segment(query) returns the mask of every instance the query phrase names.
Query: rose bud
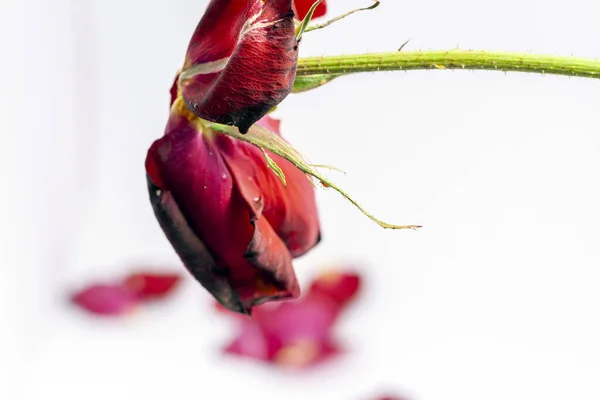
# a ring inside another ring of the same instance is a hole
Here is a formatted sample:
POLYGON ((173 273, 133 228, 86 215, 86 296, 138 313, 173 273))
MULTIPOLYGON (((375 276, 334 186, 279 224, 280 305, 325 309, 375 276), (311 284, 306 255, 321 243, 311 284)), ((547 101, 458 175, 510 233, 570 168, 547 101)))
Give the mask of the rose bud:
POLYGON ((238 126, 241 133, 246 133, 251 126, 285 98, 291 91, 296 73, 298 50, 291 0, 211 0, 191 39, 178 84, 186 105, 195 115, 203 119, 223 124, 238 126))
MULTIPOLYGON (((301 256, 317 244, 320 238, 314 188, 307 176, 281 157, 269 154, 285 174, 287 186, 270 170, 261 149, 208 128, 187 109, 179 96, 173 103, 165 135, 151 146, 145 159, 150 200, 157 218, 164 232, 188 270, 219 302, 232 311, 249 314, 253 306, 272 300, 297 297, 300 291, 292 265, 292 258, 301 256)), ((279 122, 266 116, 258 123, 278 133, 279 122)))

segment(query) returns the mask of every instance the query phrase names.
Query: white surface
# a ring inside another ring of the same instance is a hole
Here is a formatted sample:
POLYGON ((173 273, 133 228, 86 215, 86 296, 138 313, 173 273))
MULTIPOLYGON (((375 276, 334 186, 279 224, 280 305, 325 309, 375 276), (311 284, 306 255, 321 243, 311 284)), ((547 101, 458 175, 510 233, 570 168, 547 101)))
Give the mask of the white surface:
MULTIPOLYGON (((206 1, 95 1, 82 2, 29 0, 2 4, 2 39, 9 54, 1 65, 2 93, 3 180, 1 261, 5 270, 0 372, 9 399, 291 399, 364 399, 387 388, 409 391, 424 400, 473 399, 600 399, 600 324, 597 317, 600 304, 600 179, 600 87, 597 81, 509 73, 432 71, 359 75, 338 80, 316 91, 287 98, 278 111, 284 134, 314 161, 336 165, 349 173, 336 179, 376 215, 393 222, 424 224, 420 232, 383 232, 333 192, 319 192, 324 242, 295 265, 302 282, 321 266, 343 260, 361 262, 367 281, 364 294, 338 331, 353 353, 300 377, 217 355, 231 333, 229 323, 211 311, 209 297, 191 280, 173 301, 144 311, 124 322, 96 322, 64 306, 64 292, 82 282, 121 274, 128 263, 180 265, 154 219, 146 197, 143 162, 147 148, 162 132, 166 119, 170 84, 206 1)), ((598 6, 588 1, 546 2, 529 0, 496 2, 434 0, 427 2, 385 1, 378 10, 355 16, 328 29, 305 36, 301 55, 393 50, 412 37, 406 49, 462 47, 600 57, 598 6)), ((366 2, 356 0, 330 1, 331 17, 366 2)))

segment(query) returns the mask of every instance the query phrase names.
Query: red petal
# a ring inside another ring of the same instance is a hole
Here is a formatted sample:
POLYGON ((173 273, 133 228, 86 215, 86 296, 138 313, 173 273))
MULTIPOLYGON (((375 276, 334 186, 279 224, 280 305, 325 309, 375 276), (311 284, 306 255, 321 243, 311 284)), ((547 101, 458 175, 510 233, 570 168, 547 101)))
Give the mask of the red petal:
POLYGON ((140 298, 145 299, 159 298, 167 296, 174 290, 181 279, 180 274, 167 274, 143 273, 133 273, 124 280, 123 285, 125 287, 140 298))
MULTIPOLYGON (((320 232, 314 188, 306 175, 286 160, 269 152, 270 157, 277 163, 286 176, 287 186, 268 168, 263 154, 256 147, 240 141, 219 141, 222 154, 246 202, 253 208, 255 213, 263 215, 279 237, 283 240, 293 257, 299 257, 314 247, 320 241, 320 232)), ((279 134, 279 121, 265 116, 259 123, 265 127, 279 134)))
POLYGON ((229 309, 237 312, 246 313, 246 309, 228 281, 226 272, 218 267, 214 259, 204 244, 192 230, 172 196, 171 192, 161 190, 151 182, 148 176, 148 186, 151 202, 157 219, 166 236, 190 273, 218 300, 229 309))
POLYGON ((285 98, 291 90, 295 76, 298 52, 290 0, 212 0, 191 39, 180 81, 180 89, 187 106, 199 117, 216 122, 238 126, 242 134, 248 131, 249 127, 285 98))
MULTIPOLYGON (((307 14, 310 8, 315 2, 317 0, 293 0, 293 8, 297 18, 300 20, 303 20, 307 14)), ((322 1, 317 7, 312 17, 312 19, 320 17, 326 14, 327 8, 326 1, 322 1)))
MULTIPOLYGON (((249 312, 252 306, 270 300, 298 296, 299 289, 291 263, 291 256, 282 242, 265 219, 260 217, 241 195, 220 152, 223 145, 234 149, 239 142, 217 133, 202 134, 196 126, 173 110, 165 136, 154 143, 149 151, 147 165, 156 165, 164 185, 160 188, 153 187, 151 181, 149 188, 156 215, 169 239, 192 274, 223 304, 234 311, 249 312), (198 258, 194 249, 199 252, 207 253, 198 258), (220 282, 217 288, 213 288, 215 282, 220 282)), ((237 155, 241 158, 247 157, 243 152, 237 155)))
POLYGON ((340 307, 344 306, 356 296, 360 287, 360 275, 352 273, 332 271, 332 272, 317 277, 311 284, 308 294, 324 296, 334 302, 340 307))
POLYGON ((137 303, 137 299, 135 295, 121 285, 113 285, 97 284, 88 287, 73 295, 71 299, 76 305, 94 314, 107 315, 122 315, 132 310, 137 303))

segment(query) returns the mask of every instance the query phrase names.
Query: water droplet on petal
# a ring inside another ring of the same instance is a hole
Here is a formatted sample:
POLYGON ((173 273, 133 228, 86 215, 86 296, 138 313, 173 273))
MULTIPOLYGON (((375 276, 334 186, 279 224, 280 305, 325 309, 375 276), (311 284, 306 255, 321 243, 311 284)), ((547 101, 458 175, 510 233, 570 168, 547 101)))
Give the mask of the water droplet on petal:
POLYGON ((205 185, 204 184, 203 189, 207 189, 207 186, 205 185))
POLYGON ((226 181, 227 180, 227 176, 224 172, 221 177, 223 181, 226 181))

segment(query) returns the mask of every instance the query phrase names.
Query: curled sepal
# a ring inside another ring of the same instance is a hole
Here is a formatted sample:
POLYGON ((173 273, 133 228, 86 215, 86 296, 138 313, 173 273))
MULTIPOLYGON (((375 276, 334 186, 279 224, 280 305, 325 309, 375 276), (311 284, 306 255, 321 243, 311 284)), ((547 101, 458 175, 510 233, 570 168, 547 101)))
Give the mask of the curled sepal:
POLYGON ((263 150, 267 150, 274 154, 279 156, 290 162, 298 169, 306 174, 315 178, 325 187, 330 187, 339 193, 354 205, 367 217, 382 227, 388 229, 417 229, 422 226, 416 225, 396 225, 388 223, 378 219, 367 211, 348 194, 338 186, 326 178, 317 170, 315 166, 308 163, 302 154, 276 134, 262 126, 257 125, 253 125, 247 134, 241 134, 236 127, 213 123, 207 121, 206 126, 213 130, 221 132, 229 136, 251 144, 263 150))
POLYGON ((268 154, 264 149, 261 149, 266 162, 268 167, 280 180, 284 186, 287 186, 287 183, 285 175, 283 171, 279 166, 268 154))
POLYGON ((294 82, 292 93, 300 93, 314 89, 324 85, 337 77, 342 75, 326 74, 319 74, 317 75, 311 75, 297 76, 294 82))
POLYGON ((374 9, 380 5, 380 1, 375 0, 373 5, 367 7, 355 9, 345 13, 328 21, 324 23, 307 26, 302 32, 305 33, 316 30, 324 28, 355 13, 357 12, 370 10, 374 9))

